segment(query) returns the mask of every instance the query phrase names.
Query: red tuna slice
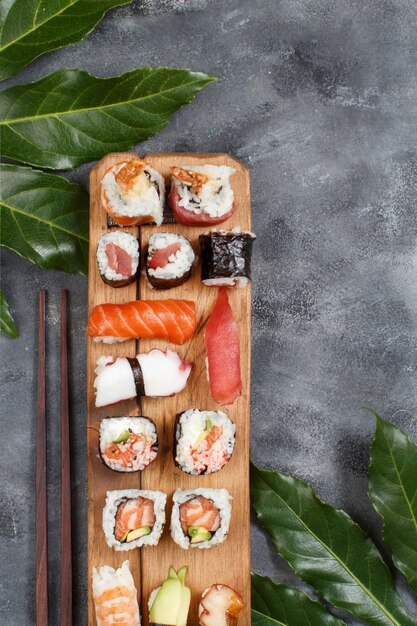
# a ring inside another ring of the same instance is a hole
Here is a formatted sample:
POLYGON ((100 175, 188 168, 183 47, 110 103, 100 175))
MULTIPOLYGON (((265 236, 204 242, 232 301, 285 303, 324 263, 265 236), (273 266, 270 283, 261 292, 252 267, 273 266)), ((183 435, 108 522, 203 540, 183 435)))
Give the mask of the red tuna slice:
POLYGON ((158 250, 156 250, 148 260, 148 267, 152 269, 162 268, 166 266, 169 262, 169 257, 176 254, 181 248, 181 243, 173 243, 165 248, 158 250))
POLYGON ((182 224, 194 226, 214 225, 222 223, 232 216, 236 208, 235 203, 233 203, 231 210, 219 217, 212 217, 204 212, 197 214, 192 211, 185 208, 179 204, 180 199, 181 199, 176 189, 176 185, 173 183, 170 193, 168 197, 168 201, 173 211, 177 221, 182 224))
POLYGON ((132 259, 130 255, 122 248, 118 246, 113 243, 107 243, 105 249, 108 261, 109 267, 115 272, 124 276, 132 276, 132 259))
POLYGON ((219 294, 212 312, 206 325, 205 334, 207 354, 207 364, 211 395, 216 402, 221 405, 231 405, 241 395, 242 389, 240 366, 240 345, 237 325, 228 299, 226 288, 219 289, 219 294))

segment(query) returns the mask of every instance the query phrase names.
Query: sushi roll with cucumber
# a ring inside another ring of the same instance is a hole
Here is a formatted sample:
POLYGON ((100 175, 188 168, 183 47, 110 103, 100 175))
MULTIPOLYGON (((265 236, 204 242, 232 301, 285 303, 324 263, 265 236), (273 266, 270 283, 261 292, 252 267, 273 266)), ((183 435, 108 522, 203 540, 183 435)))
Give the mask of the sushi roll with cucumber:
POLYGON ((163 220, 163 210, 165 199, 165 183, 161 174, 142 159, 132 154, 132 159, 116 163, 107 170, 101 182, 101 192, 102 204, 112 221, 111 225, 116 224, 122 226, 137 226, 142 224, 155 222, 159 226, 163 220))
POLYGON ((241 595, 229 586, 224 584, 213 584, 203 592, 199 608, 199 626, 237 626, 239 613, 243 609, 244 603, 241 595))
POLYGON ((251 262, 253 241, 257 238, 251 231, 240 231, 240 228, 236 227, 230 231, 222 230, 212 230, 199 236, 201 259, 201 281, 205 286, 245 287, 251 282, 251 262))
POLYGON ((183 224, 195 226, 214 225, 222 223, 234 213, 235 209, 234 196, 230 181, 230 177, 236 170, 226 166, 202 165, 187 165, 181 167, 172 167, 171 189, 168 199, 177 221, 183 224))
POLYGON ((158 440, 156 427, 153 421, 146 417, 107 417, 101 420, 99 436, 99 448, 100 456, 104 464, 111 469, 118 472, 133 472, 142 471, 155 460, 158 452, 158 440))
POLYGON ((97 626, 107 626, 110 624, 123 624, 126 626, 140 626, 141 622, 137 597, 137 592, 129 565, 129 561, 125 560, 119 569, 115 569, 108 565, 103 565, 99 569, 93 568, 92 587, 96 616, 97 626))
POLYGON ((175 233, 156 233, 150 236, 146 258, 146 272, 149 283, 156 289, 168 289, 179 286, 190 278, 192 270, 192 266, 195 260, 195 255, 190 242, 186 237, 175 233))
POLYGON ((230 459, 234 451, 236 426, 223 411, 214 411, 191 409, 182 413, 177 416, 175 431, 175 464, 184 472, 195 475, 204 474, 209 474, 219 471, 230 459))
POLYGON ((96 393, 95 407, 100 407, 112 405, 122 401, 142 396, 161 397, 174 395, 184 389, 193 365, 182 359, 176 352, 169 350, 162 351, 156 348, 146 353, 138 354, 135 358, 123 357, 102 356, 97 360, 96 375, 94 386, 96 393))
POLYGON ((214 547, 221 544, 227 538, 231 516, 231 506, 230 502, 232 498, 226 489, 212 489, 198 488, 193 490, 175 490, 173 497, 173 506, 171 520, 171 534, 174 541, 183 549, 194 548, 205 549, 214 547))
POLYGON ((191 595, 190 589, 185 586, 185 578, 188 567, 181 567, 177 573, 171 565, 167 578, 160 587, 154 590, 151 594, 148 602, 150 626, 187 626, 188 613, 190 605, 191 595))
POLYGON ((107 544, 117 551, 126 551, 146 545, 151 546, 158 544, 165 522, 165 506, 167 497, 165 493, 158 491, 128 489, 117 491, 108 491, 105 506, 103 510, 103 528, 107 544))
POLYGON ((100 238, 97 248, 97 259, 100 276, 106 284, 116 288, 126 286, 130 284, 136 280, 139 264, 139 260, 140 256, 138 239, 132 234, 118 230, 113 231, 105 234, 100 238))

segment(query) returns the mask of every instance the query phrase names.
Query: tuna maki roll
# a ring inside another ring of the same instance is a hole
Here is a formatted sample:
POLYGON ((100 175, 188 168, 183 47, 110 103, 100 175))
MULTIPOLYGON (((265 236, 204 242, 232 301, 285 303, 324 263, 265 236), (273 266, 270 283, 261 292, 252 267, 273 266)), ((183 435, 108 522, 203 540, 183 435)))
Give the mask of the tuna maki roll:
POLYGON ((225 489, 212 489, 198 488, 193 490, 176 490, 173 496, 173 506, 171 520, 171 534, 174 542, 184 549, 193 548, 208 549, 220 544, 225 540, 229 529, 231 514, 230 493, 225 489))
POLYGON ((226 166, 202 165, 201 166, 189 165, 182 168, 176 167, 172 168, 171 190, 168 199, 177 221, 182 224, 198 226, 221 224, 235 212, 234 194, 230 184, 230 177, 236 170, 226 166))
POLYGON ((230 231, 222 230, 213 230, 200 235, 201 267, 201 282, 207 286, 245 287, 251 280, 251 262, 253 241, 256 237, 251 231, 241 231, 238 227, 230 231))
POLYGON ((105 283, 113 287, 122 287, 130 284, 136 280, 137 273, 139 265, 139 243, 136 237, 129 233, 116 230, 102 236, 98 242, 97 251, 97 259, 100 276, 105 283))
POLYGON ((190 409, 177 416, 175 432, 175 462, 181 470, 187 473, 196 475, 201 474, 209 474, 219 471, 230 459, 234 451, 236 426, 223 411, 201 411, 197 409, 190 409))
POLYGON ((240 594, 227 585, 221 584, 213 584, 203 592, 199 608, 199 626, 237 626, 238 622, 238 616, 244 605, 242 597, 240 594))
POLYGON ((97 360, 96 375, 94 386, 96 390, 96 407, 108 406, 126 400, 142 396, 158 397, 171 396, 181 391, 186 386, 188 378, 191 372, 192 365, 180 357, 177 353, 170 350, 163 351, 156 348, 146 353, 138 354, 135 358, 123 357, 102 356, 97 360))
POLYGON ((191 244, 188 239, 181 235, 173 233, 156 233, 150 236, 146 258, 146 272, 148 280, 153 287, 157 289, 167 289, 179 286, 190 278, 195 257, 191 244))
POLYGON ((131 160, 116 163, 107 170, 101 182, 102 198, 102 205, 115 224, 122 226, 134 226, 154 222, 159 226, 163 220, 163 210, 165 198, 165 185, 164 180, 160 173, 139 157, 133 155, 131 160))
POLYGON ((105 506, 103 510, 103 528, 107 544, 117 551, 126 551, 146 545, 156 545, 159 541, 165 522, 165 506, 167 497, 165 493, 158 491, 129 489, 117 491, 108 491, 105 506))
POLYGON ((101 420, 99 442, 99 450, 101 459, 106 466, 115 471, 122 472, 134 472, 143 470, 156 458, 158 451, 158 441, 156 427, 153 421, 146 417, 108 417, 101 420))

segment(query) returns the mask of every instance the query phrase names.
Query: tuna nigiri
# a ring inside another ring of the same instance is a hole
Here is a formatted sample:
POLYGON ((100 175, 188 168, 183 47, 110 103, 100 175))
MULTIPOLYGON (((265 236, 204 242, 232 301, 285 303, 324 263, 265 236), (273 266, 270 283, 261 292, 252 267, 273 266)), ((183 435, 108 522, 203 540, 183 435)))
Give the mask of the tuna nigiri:
POLYGON ((87 333, 97 341, 108 343, 126 340, 132 338, 161 338, 176 344, 182 344, 190 338, 196 329, 195 302, 187 300, 158 300, 150 301, 142 300, 121 304, 104 304, 96 306, 91 313, 88 324, 87 333))
POLYGON ((205 334, 207 353, 207 368, 211 395, 216 402, 221 405, 231 405, 241 395, 242 387, 240 365, 240 344, 237 326, 228 298, 226 288, 221 288, 214 307, 206 326, 205 334))

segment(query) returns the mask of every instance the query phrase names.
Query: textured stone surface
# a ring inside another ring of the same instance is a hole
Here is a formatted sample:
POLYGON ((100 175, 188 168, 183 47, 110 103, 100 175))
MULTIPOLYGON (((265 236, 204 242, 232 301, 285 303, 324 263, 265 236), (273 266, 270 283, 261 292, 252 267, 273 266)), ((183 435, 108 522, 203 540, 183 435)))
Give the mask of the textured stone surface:
MULTIPOLYGON (((348 511, 381 546, 379 521, 366 496, 366 473, 373 420, 358 408, 365 404, 376 408, 417 440, 416 409, 417 294, 416 265, 417 222, 415 215, 417 182, 416 121, 416 9, 414 0, 256 0, 145 0, 112 12, 83 43, 40 58, 6 85, 33 80, 62 66, 82 68, 105 77, 147 64, 184 67, 211 72, 221 80, 205 89, 194 104, 176 114, 169 128, 140 147, 140 151, 229 151, 251 165, 253 219, 258 238, 255 248, 252 413, 252 449, 255 462, 310 480, 323 498, 348 511)), ((0 457, 0 525, 3 574, 0 583, 0 624, 26 626, 34 623, 34 438, 36 385, 35 316, 37 290, 48 288, 48 371, 50 554, 51 587, 58 592, 59 465, 58 460, 58 390, 56 378, 58 348, 59 292, 63 286, 70 290, 72 430, 73 435, 76 625, 86 625, 85 338, 87 279, 40 270, 7 251, 3 255, 2 281, 22 336, 16 341, 1 337, 2 453, 0 457)), ((293 584, 295 577, 273 551, 264 534, 254 526, 252 537, 253 569, 293 584)), ((89 164, 68 175, 87 186, 89 164)), ((51 626, 58 623, 56 593, 51 600, 51 626)))

